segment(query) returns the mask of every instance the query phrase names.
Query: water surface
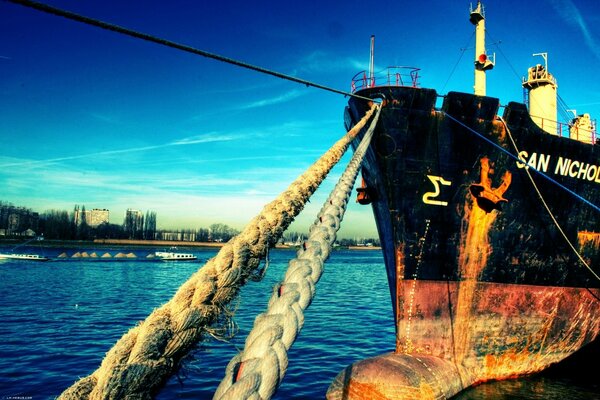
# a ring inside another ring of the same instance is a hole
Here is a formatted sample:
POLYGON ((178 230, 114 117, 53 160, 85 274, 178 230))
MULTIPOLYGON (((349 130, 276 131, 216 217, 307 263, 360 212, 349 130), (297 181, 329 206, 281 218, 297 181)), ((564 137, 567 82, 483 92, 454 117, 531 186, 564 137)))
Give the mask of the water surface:
MULTIPOLYGON (((124 333, 173 296, 176 291, 203 263, 143 261, 145 256, 154 249, 102 249, 78 249, 80 250, 115 253, 132 251, 140 257, 135 260, 109 261, 77 259, 45 262, 2 261, 0 267, 0 398, 53 399, 80 377, 88 375, 98 367, 105 354, 124 333)), ((275 399, 322 399, 330 383, 339 372, 353 362, 393 350, 395 340, 390 299, 381 253, 377 251, 337 251, 332 253, 317 288, 316 298, 306 312, 304 327, 289 353, 289 367, 282 385, 276 394, 275 399)), ((187 358, 178 374, 170 379, 157 398, 210 399, 223 376, 227 364, 241 347, 256 315, 265 310, 273 286, 282 279, 289 260, 296 255, 292 250, 276 250, 271 253, 271 263, 263 281, 248 283, 243 289, 238 303, 235 320, 239 333, 229 341, 208 340, 187 358)), ((574 381, 572 377, 538 377, 481 385, 458 396, 461 400, 472 399, 518 398, 531 399, 582 399, 599 398, 597 383, 574 381)), ((204 261, 216 254, 216 250, 185 249, 204 261)), ((57 256, 65 249, 44 249, 45 256, 57 256)))

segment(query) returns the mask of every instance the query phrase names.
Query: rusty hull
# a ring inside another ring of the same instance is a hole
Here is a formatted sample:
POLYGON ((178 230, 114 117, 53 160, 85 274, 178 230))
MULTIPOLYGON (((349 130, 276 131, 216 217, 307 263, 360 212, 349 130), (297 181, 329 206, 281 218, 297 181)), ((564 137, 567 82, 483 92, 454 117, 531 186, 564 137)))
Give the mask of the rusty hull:
MULTIPOLYGON (((511 102, 505 109, 503 122, 496 116, 499 106, 498 99, 453 92, 447 94, 441 110, 435 110, 436 92, 431 89, 399 87, 376 87, 360 91, 363 96, 384 94, 386 101, 362 172, 367 186, 374 193, 372 206, 381 240, 396 328, 396 352, 355 363, 340 373, 328 391, 329 399, 446 398, 473 384, 535 373, 565 358, 598 337, 600 330, 600 282, 580 260, 600 272, 600 219, 597 212, 557 187, 556 182, 596 204, 600 204, 600 183, 569 174, 561 176, 558 159, 578 160, 579 165, 595 165, 600 157, 600 147, 544 133, 531 120, 524 105, 511 102), (507 155, 517 153, 517 148, 548 162, 554 183, 528 170, 527 164, 507 155)), ((357 121, 367 107, 361 100, 350 99, 346 121, 357 121)))
MULTIPOLYGON (((511 378, 540 371, 560 361, 597 337, 600 333, 598 289, 591 290, 571 288, 497 284, 481 282, 475 284, 471 302, 467 307, 460 307, 461 284, 456 282, 416 281, 413 318, 400 321, 398 340, 400 348, 395 352, 355 363, 340 373, 331 385, 327 395, 327 399, 414 399, 447 398, 472 385, 485 381, 511 378), (445 296, 432 296, 443 292, 445 296)), ((405 293, 411 292, 414 282, 404 281, 405 293)))

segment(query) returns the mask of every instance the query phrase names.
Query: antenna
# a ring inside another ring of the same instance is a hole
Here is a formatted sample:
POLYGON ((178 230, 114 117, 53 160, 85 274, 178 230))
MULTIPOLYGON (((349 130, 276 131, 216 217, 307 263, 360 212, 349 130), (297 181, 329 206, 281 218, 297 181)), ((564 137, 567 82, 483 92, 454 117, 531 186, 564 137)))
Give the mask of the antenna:
POLYGON ((545 67, 546 73, 548 70, 548 53, 544 52, 545 53, 536 53, 531 55, 534 56, 539 56, 543 57, 543 58, 545 62, 545 67))
POLYGON ((369 86, 374 86, 374 46, 375 36, 371 34, 370 51, 369 72, 369 80, 370 82, 369 86))

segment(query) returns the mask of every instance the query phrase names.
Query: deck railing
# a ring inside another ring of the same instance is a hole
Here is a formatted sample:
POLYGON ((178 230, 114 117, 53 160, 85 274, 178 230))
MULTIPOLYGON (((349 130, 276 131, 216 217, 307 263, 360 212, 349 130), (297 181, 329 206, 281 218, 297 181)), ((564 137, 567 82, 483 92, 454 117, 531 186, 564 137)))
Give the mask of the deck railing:
POLYGON ((368 71, 362 71, 358 73, 352 78, 351 85, 351 92, 354 93, 362 89, 375 87, 388 86, 419 87, 419 68, 403 66, 390 66, 383 70, 375 73, 371 76, 368 71))
POLYGON ((600 138, 598 137, 596 127, 596 122, 592 120, 592 129, 588 129, 574 126, 570 123, 556 121, 532 115, 531 118, 542 130, 550 129, 555 130, 558 136, 565 137, 591 144, 596 144, 600 138))

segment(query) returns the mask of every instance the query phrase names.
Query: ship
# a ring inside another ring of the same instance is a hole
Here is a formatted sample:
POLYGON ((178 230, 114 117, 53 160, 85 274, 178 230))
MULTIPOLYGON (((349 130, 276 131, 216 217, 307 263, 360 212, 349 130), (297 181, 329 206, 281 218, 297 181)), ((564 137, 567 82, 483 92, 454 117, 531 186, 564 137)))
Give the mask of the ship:
POLYGON ((370 70, 357 74, 352 80, 352 92, 364 99, 351 97, 343 115, 347 129, 355 125, 374 102, 380 102, 381 114, 362 168, 363 186, 359 188, 357 201, 372 207, 383 252, 395 323, 396 339, 395 351, 356 362, 341 371, 329 387, 327 399, 349 399, 448 398, 475 384, 535 374, 596 342, 600 329, 600 147, 593 118, 583 113, 565 124, 557 123, 557 83, 547 66, 547 54, 539 53, 546 62, 530 67, 522 82, 527 101, 510 103, 501 110, 499 99, 486 95, 486 72, 494 68, 495 57, 487 56, 485 46, 485 12, 480 1, 469 9, 469 19, 475 30, 474 93, 447 92, 440 107, 436 107, 437 90, 420 87, 418 68, 391 67, 379 74, 373 72, 373 41, 372 37, 370 70))
POLYGON ((152 255, 162 261, 194 261, 198 259, 194 254, 190 253, 183 253, 171 251, 157 251, 152 255))
POLYGON ((0 260, 12 260, 35 261, 49 261, 49 258, 36 254, 22 254, 4 253, 0 253, 0 260))

